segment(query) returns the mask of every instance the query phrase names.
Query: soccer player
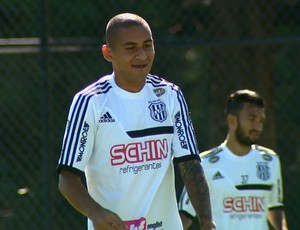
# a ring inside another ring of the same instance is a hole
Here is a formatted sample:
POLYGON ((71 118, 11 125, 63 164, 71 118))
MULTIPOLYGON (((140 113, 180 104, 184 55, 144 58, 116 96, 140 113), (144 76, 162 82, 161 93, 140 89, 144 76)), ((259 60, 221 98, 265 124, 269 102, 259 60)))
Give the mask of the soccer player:
MULTIPOLYGON (((264 101, 258 93, 250 90, 238 90, 229 96, 225 112, 228 129, 227 139, 220 146, 204 152, 200 154, 203 166, 208 182, 210 190, 213 218, 216 224, 217 229, 226 230, 267 230, 268 226, 267 219, 276 230, 281 229, 287 229, 287 225, 285 215, 283 208, 283 194, 280 161, 278 155, 272 150, 255 144, 262 131, 266 117, 264 105, 264 101)), ((180 214, 186 230, 189 227, 195 214, 186 192, 183 192, 179 204, 180 214)))
POLYGON ((70 108, 62 149, 58 164, 60 191, 73 207, 88 218, 88 230, 117 229, 121 230, 128 229, 178 230, 183 228, 177 207, 174 182, 173 161, 177 163, 197 214, 201 219, 202 229, 215 229, 211 217, 211 211, 209 193, 207 184, 200 161, 195 137, 186 102, 180 88, 160 77, 149 74, 154 58, 154 45, 151 30, 147 22, 136 14, 124 13, 115 16, 108 22, 106 30, 106 44, 101 47, 104 58, 112 64, 113 73, 101 78, 76 94, 70 108), (80 179, 82 174, 86 176, 87 190, 80 179))

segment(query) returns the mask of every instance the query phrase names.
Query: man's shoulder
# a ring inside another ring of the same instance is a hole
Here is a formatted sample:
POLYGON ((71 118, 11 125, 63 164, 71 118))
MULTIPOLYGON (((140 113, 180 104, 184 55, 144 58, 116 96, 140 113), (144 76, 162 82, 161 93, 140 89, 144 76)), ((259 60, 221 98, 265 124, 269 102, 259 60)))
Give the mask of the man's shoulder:
POLYGON ((218 146, 214 147, 208 150, 201 152, 200 155, 201 157, 206 158, 210 157, 214 155, 218 155, 219 153, 223 151, 223 150, 222 146, 218 146))
POLYGON ((205 161, 207 161, 211 163, 215 163, 219 160, 221 156, 220 155, 222 154, 220 154, 223 150, 222 146, 218 146, 216 147, 215 147, 200 153, 200 157, 205 161))
POLYGON ((162 77, 160 77, 156 75, 149 74, 146 79, 146 83, 148 84, 154 88, 170 88, 175 90, 179 90, 179 87, 175 84, 169 81, 162 77))
POLYGON ((273 150, 269 148, 259 145, 254 145, 253 148, 258 151, 262 153, 268 153, 273 155, 277 155, 277 153, 273 150))
POLYGON ((259 145, 253 145, 253 149, 257 151, 260 156, 265 160, 267 161, 271 161, 274 158, 278 159, 277 158, 279 157, 277 153, 273 150, 269 148, 259 145))
POLYGON ((77 93, 77 96, 86 97, 90 97, 107 93, 112 87, 110 80, 112 76, 111 75, 107 75, 102 77, 101 78, 94 82, 89 84, 89 85, 84 88, 77 93))

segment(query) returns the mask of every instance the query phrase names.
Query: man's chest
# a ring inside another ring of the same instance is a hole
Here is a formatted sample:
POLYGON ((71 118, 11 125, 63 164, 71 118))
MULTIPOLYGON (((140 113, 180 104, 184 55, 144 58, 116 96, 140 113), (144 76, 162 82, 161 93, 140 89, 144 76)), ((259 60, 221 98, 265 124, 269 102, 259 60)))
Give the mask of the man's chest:
POLYGON ((221 162, 217 164, 212 167, 205 167, 206 175, 208 179, 209 183, 211 187, 215 191, 219 191, 219 193, 228 193, 228 191, 235 192, 245 192, 250 191, 256 193, 263 193, 267 192, 271 190, 275 180, 275 173, 273 169, 274 166, 268 162, 258 160, 254 160, 250 162, 221 162))

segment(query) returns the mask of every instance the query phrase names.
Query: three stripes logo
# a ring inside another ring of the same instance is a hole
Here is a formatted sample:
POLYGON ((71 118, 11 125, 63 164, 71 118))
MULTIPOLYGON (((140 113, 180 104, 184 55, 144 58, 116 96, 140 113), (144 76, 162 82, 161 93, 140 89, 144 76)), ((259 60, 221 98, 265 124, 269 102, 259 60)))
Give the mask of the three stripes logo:
POLYGON ((212 180, 213 178, 213 180, 222 179, 224 178, 220 172, 218 170, 213 176, 212 180))
POLYGON ((100 118, 99 122, 102 123, 111 122, 115 122, 115 119, 111 116, 109 112, 105 112, 100 118))

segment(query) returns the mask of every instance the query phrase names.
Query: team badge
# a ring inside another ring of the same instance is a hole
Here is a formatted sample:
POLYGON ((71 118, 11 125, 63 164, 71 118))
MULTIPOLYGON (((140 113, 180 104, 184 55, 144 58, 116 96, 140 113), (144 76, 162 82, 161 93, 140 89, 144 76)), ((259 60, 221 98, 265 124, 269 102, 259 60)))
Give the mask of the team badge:
POLYGON ((265 181, 269 179, 270 177, 270 172, 268 164, 265 162, 258 162, 256 167, 257 169, 256 173, 258 178, 261 180, 265 181))
POLYGON ((148 108, 149 108, 150 112, 150 115, 153 120, 161 122, 165 121, 167 117, 167 113, 166 106, 163 102, 159 101, 154 101, 156 102, 151 102, 151 103, 148 108))

